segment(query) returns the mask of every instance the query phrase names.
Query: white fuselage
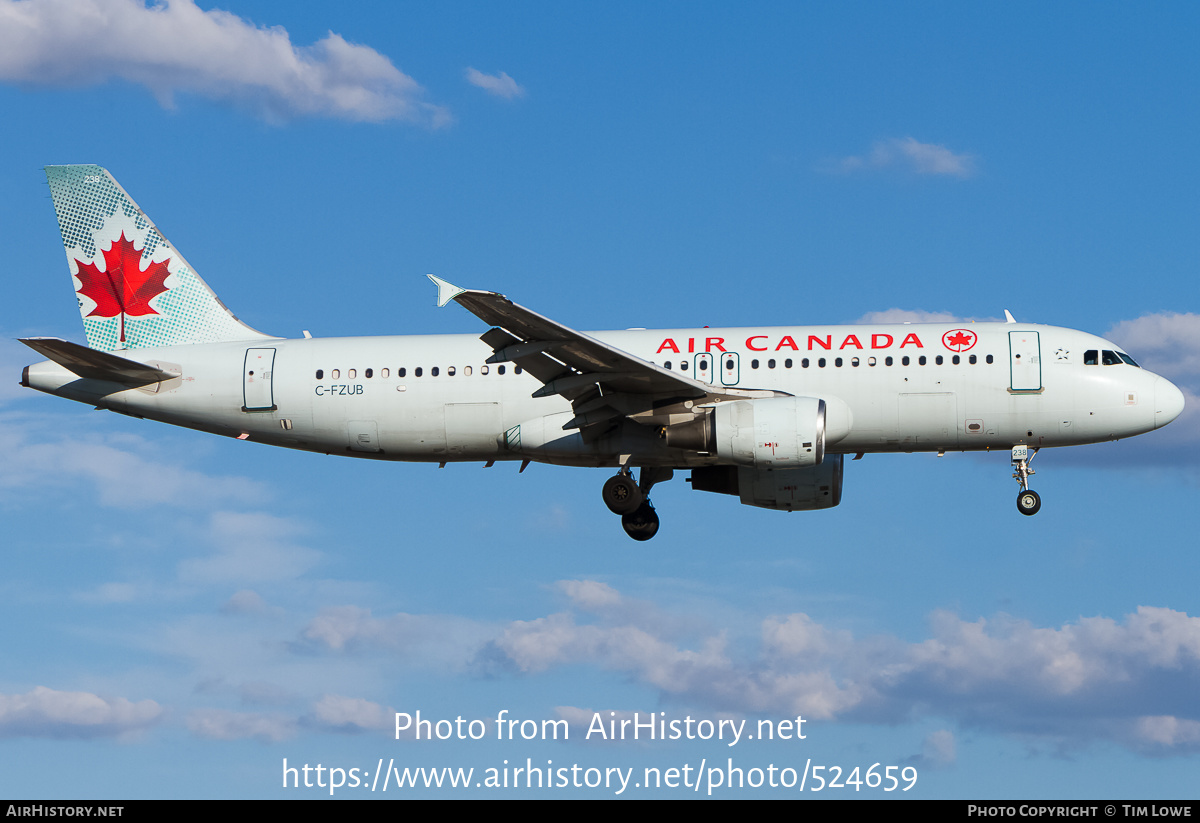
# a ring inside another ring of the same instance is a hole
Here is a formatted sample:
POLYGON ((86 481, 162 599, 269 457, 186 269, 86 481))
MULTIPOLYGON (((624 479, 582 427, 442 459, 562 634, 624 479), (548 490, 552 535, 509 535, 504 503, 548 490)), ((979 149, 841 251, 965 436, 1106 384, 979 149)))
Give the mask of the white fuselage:
MULTIPOLYGON (((180 373, 177 379, 137 390, 80 378, 51 361, 29 367, 26 379, 33 388, 132 415, 279 446, 378 459, 443 462, 524 459, 580 465, 615 466, 624 454, 629 465, 694 466, 716 463, 712 455, 667 447, 652 427, 624 420, 610 435, 585 443, 576 432, 561 429, 573 412, 563 397, 530 397, 543 384, 512 364, 485 364, 494 352, 474 335, 413 336, 262 340, 122 351, 121 356, 180 373)), ((1116 345, 1084 332, 1032 324, 978 323, 610 331, 590 335, 638 357, 708 383, 740 389, 762 389, 825 399, 830 419, 829 453, 1004 449, 1017 445, 1060 446, 1118 439, 1159 428, 1182 409, 1182 394, 1167 380, 1128 363, 1084 362, 1088 352, 1117 351, 1116 345), (976 337, 968 350, 954 350, 955 329, 967 329, 976 337)))

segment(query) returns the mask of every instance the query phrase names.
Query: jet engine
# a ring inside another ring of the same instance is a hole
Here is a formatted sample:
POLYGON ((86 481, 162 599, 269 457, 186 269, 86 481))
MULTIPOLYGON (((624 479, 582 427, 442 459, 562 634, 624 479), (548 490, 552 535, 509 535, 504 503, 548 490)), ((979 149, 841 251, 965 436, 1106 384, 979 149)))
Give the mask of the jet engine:
POLYGON ((756 469, 785 469, 819 465, 825 455, 827 403, 821 398, 785 396, 720 403, 696 421, 666 428, 666 441, 668 446, 707 452, 725 462, 756 469))
POLYGON ((736 466, 712 466, 693 469, 690 481, 694 489, 739 496, 743 504, 772 509, 791 511, 815 510, 835 507, 840 503, 843 477, 843 454, 828 455, 819 465, 804 468, 765 470, 736 466))

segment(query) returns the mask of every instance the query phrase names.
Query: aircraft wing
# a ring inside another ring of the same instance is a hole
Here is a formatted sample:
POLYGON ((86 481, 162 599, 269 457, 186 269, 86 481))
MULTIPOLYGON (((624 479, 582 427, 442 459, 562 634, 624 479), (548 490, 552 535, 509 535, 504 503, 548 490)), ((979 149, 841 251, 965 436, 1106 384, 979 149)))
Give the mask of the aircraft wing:
POLYGON ((673 411, 690 414, 692 408, 724 399, 774 396, 778 392, 743 390, 711 385, 663 367, 567 327, 515 303, 499 293, 462 289, 434 276, 428 275, 438 288, 438 307, 454 300, 493 328, 480 337, 494 352, 488 363, 514 362, 544 384, 532 396, 543 397, 558 394, 570 401, 576 414, 563 428, 583 428, 585 435, 624 416, 648 423, 673 411))
POLYGON ((59 338, 40 337, 20 339, 20 341, 44 356, 83 378, 114 382, 133 387, 144 386, 172 379, 180 375, 156 367, 123 358, 105 351, 91 349, 59 338))

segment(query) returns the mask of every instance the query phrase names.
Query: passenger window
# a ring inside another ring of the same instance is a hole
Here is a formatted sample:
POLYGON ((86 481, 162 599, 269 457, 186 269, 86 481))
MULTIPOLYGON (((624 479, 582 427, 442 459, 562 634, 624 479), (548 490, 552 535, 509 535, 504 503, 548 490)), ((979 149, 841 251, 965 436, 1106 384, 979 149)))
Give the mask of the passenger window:
POLYGON ((682 371, 686 371, 688 369, 688 365, 687 361, 681 361, 681 363, 680 367, 682 371))
POLYGON ((838 368, 842 367, 843 363, 843 358, 839 357, 835 359, 835 367, 839 367, 838 368))
POLYGON ((969 363, 973 365, 978 363, 977 362, 977 356, 975 355, 970 355, 968 359, 969 363))
POLYGON ((480 370, 482 375, 487 375, 489 372, 489 366, 485 365, 483 365, 480 370))
POLYGON ((906 366, 910 365, 910 357, 908 356, 903 356, 901 360, 902 366, 906 366))
POLYGON ((515 374, 522 374, 523 370, 521 366, 515 366, 514 371, 515 374))
POLYGON ((372 378, 373 374, 373 369, 369 368, 364 371, 364 378, 368 379, 372 378))
POLYGON ((423 373, 423 371, 422 367, 417 367, 414 372, 415 376, 417 377, 421 377, 423 373))
POLYGON ((403 378, 406 376, 406 368, 400 367, 397 371, 398 377, 403 378))
POLYGON ((317 369, 316 372, 315 376, 317 380, 319 380, 323 379, 323 375, 324 373, 322 369, 317 369))
POLYGON ((759 367, 759 360, 755 359, 751 361, 751 368, 754 369, 758 369, 759 367))
POLYGON ((808 358, 803 358, 801 361, 801 367, 805 369, 809 368, 810 362, 808 358))
POLYGON ((926 356, 920 356, 918 360, 919 365, 923 365, 922 366, 927 364, 927 360, 926 356))
POLYGON ((852 367, 858 367, 860 363, 860 361, 858 357, 855 357, 851 358, 851 363, 852 367))
POLYGON ((819 358, 818 361, 818 367, 821 368, 825 368, 826 364, 826 359, 824 358, 819 358))
POLYGON ((789 369, 793 368, 793 360, 789 358, 784 361, 785 368, 789 369))
POLYGON ((664 368, 668 369, 668 370, 672 369, 672 365, 670 361, 666 361, 665 363, 664 361, 664 368))
POLYGON ((340 375, 340 369, 333 369, 331 372, 331 379, 338 379, 340 375))
POLYGON ((952 364, 955 365, 959 365, 961 361, 961 359, 959 355, 954 355, 952 358, 952 364))
POLYGON ((887 356, 884 361, 886 366, 890 366, 894 365, 894 361, 893 357, 889 356, 887 356))
POLYGON ((386 380, 389 376, 389 369, 385 367, 381 371, 381 378, 386 380))
POLYGON ((500 365, 497 370, 498 374, 503 375, 505 374, 506 370, 506 366, 502 365, 500 365))
POLYGON ((430 374, 431 372, 431 376, 435 377, 439 376, 439 367, 431 367, 430 374))
POLYGON ((943 365, 944 361, 943 356, 939 355, 935 357, 935 364, 938 365, 943 365))
MULTIPOLYGON (((776 369, 776 361, 773 359, 769 359, 767 365, 768 369, 776 369)), ((732 366, 729 367, 732 368, 732 366)))
POLYGON ((356 375, 356 369, 348 369, 347 374, 347 379, 355 379, 356 375))
POLYGON ((990 354, 986 356, 986 363, 989 364, 993 364, 994 360, 993 355, 990 354))
POLYGON ((869 357, 867 361, 869 366, 874 366, 878 363, 876 359, 873 355, 872 357, 869 357))
POLYGON ((455 376, 456 371, 455 367, 452 366, 447 368, 447 375, 450 376, 455 376))

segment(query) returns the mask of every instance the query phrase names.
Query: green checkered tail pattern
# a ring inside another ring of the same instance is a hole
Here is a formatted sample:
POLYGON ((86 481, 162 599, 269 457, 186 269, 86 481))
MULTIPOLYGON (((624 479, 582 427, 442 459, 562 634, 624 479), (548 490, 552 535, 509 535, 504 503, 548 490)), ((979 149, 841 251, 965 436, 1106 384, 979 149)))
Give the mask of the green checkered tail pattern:
POLYGON ((94 165, 47 166, 45 168, 89 347, 106 351, 202 343, 270 339, 239 321, 164 237, 135 202, 104 168, 94 165))

